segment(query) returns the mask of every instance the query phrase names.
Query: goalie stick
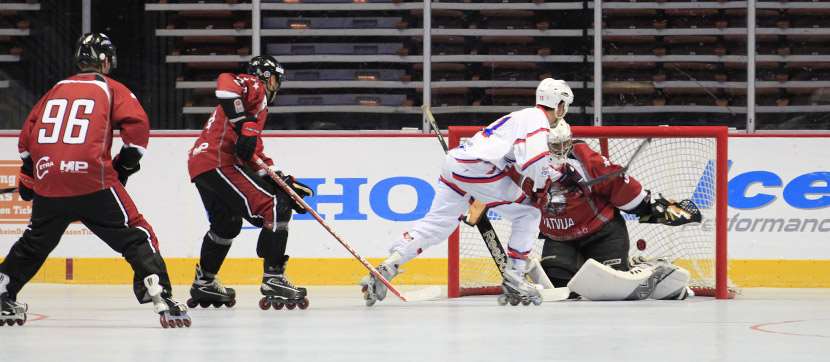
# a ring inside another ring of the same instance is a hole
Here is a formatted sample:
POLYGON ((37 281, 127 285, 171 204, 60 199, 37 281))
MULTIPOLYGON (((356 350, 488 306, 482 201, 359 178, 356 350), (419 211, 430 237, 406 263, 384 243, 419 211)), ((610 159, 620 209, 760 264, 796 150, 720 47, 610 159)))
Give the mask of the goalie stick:
MULTIPOLYGON (((441 292, 439 287, 427 288, 410 293, 404 294, 395 287, 375 268, 348 243, 326 223, 318 213, 312 208, 281 178, 258 157, 253 158, 258 167, 266 172, 268 176, 300 206, 313 216, 324 229, 331 235, 348 251, 373 275, 395 295, 404 302, 429 300, 438 298, 441 292)), ((271 225, 263 225, 269 227, 271 225)))
MULTIPOLYGON (((502 278, 507 267, 507 255, 494 228, 491 223, 487 215, 487 210, 486 205, 474 200, 470 207, 469 216, 462 221, 472 226, 475 225, 479 232, 502 278)), ((426 118, 431 128, 435 133, 439 142, 446 153, 450 150, 440 131, 436 121, 428 105, 422 105, 421 107, 426 118)), ((568 289, 566 288, 555 288, 548 292, 542 292, 543 301, 557 301, 567 299, 569 292, 564 292, 560 289, 568 289)))
POLYGON ((646 138, 638 147, 632 155, 625 166, 619 170, 601 176, 587 181, 582 184, 585 187, 589 187, 596 184, 600 183, 612 178, 617 177, 623 174, 627 171, 634 161, 651 142, 653 138, 646 138))

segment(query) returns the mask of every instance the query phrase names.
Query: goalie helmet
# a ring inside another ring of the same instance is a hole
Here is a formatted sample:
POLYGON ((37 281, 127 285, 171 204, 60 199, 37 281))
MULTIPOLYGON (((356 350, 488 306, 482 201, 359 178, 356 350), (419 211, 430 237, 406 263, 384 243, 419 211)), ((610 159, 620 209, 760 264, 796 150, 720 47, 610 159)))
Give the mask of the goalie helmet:
POLYGON ((100 67, 103 60, 108 59, 111 65, 111 69, 115 69, 117 65, 116 49, 107 35, 100 33, 85 33, 76 41, 75 62, 78 67, 82 69, 88 67, 100 67))
POLYGON ((569 124, 563 120, 559 120, 555 127, 551 128, 548 134, 548 144, 550 152, 555 163, 564 163, 573 147, 572 134, 569 124))
POLYGON ((536 90, 536 105, 541 105, 553 109, 557 109, 560 103, 564 103, 564 113, 558 119, 564 118, 564 117, 568 110, 569 105, 574 101, 574 96, 572 91, 568 84, 564 81, 550 78, 546 78, 540 82, 536 90))
POLYGON ((283 67, 277 61, 274 57, 267 55, 262 55, 251 58, 247 66, 246 73, 257 76, 266 86, 268 102, 270 104, 275 97, 276 91, 284 80, 284 76, 285 72, 283 67), (269 81, 272 75, 276 76, 277 86, 275 89, 270 89, 269 85, 269 81))

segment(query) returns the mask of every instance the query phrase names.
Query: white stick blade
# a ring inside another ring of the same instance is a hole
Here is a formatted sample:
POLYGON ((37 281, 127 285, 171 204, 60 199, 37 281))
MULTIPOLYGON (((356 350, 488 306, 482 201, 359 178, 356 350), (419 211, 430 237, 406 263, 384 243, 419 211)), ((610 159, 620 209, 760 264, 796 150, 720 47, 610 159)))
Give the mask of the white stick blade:
POLYGON ((427 301, 440 299, 446 294, 442 287, 434 286, 424 288, 405 292, 401 292, 408 302, 427 301))

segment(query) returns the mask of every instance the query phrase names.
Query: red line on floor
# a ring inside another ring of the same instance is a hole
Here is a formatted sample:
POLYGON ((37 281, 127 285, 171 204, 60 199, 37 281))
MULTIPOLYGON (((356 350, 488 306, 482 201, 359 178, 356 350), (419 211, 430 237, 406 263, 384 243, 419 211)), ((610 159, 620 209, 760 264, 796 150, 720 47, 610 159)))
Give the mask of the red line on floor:
POLYGON ((763 327, 771 326, 787 324, 803 322, 808 320, 793 320, 791 321, 787 321, 773 322, 758 324, 751 326, 750 329, 761 332, 768 333, 785 335, 794 336, 809 337, 830 338, 830 336, 811 334, 805 334, 785 332, 777 331, 766 329, 763 327))

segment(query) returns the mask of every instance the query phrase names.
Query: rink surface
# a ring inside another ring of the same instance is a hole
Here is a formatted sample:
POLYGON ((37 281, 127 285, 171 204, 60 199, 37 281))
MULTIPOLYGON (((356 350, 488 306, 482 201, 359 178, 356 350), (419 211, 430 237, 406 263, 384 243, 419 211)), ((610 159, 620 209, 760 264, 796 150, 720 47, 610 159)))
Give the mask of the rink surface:
MULTIPOLYGON (((188 329, 163 330, 150 305, 137 305, 128 286, 41 285, 28 285, 19 298, 30 304, 29 322, 23 327, 0 327, 0 360, 5 361, 325 361, 497 361, 502 362, 559 361, 830 361, 830 289, 745 289, 739 299, 724 302, 700 297, 681 302, 654 301, 636 302, 561 302, 525 307, 498 306, 494 296, 403 304, 390 299, 371 308, 364 307, 357 287, 309 287, 311 305, 308 310, 261 311, 257 305, 259 291, 249 285, 238 289, 239 301, 234 309, 192 309, 193 327, 188 329)), ((179 298, 187 296, 187 287, 176 287, 179 298)))

